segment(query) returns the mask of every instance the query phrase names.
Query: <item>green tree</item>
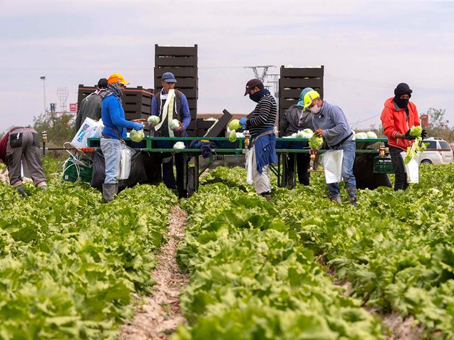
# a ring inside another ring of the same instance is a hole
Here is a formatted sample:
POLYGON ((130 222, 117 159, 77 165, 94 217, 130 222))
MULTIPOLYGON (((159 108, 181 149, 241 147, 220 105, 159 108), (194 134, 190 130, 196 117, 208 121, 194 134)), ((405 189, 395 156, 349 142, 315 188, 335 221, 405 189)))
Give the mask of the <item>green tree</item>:
POLYGON ((446 111, 445 109, 437 109, 430 107, 432 108, 429 108, 426 114, 429 116, 429 127, 434 129, 435 128, 441 128, 445 129, 448 128, 449 130, 449 121, 444 119, 444 118, 446 111))
POLYGON ((71 141, 74 135, 74 119, 73 115, 64 113, 59 115, 53 114, 42 114, 37 117, 34 117, 34 123, 33 127, 40 135, 43 131, 47 132, 49 146, 62 146, 63 143, 71 141))
POLYGON ((454 129, 449 127, 449 120, 445 119, 446 109, 437 109, 430 107, 425 114, 427 114, 429 118, 429 125, 426 127, 424 127, 429 137, 436 137, 441 138, 449 142, 454 142, 454 129))

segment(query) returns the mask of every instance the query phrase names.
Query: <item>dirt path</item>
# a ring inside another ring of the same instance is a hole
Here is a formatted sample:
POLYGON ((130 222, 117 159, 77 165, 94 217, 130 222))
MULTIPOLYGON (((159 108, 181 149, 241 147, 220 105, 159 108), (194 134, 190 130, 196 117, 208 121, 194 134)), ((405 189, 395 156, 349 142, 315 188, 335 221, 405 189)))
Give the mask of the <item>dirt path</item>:
POLYGON ((169 215, 170 217, 170 226, 167 234, 168 242, 162 246, 160 253, 156 254, 157 260, 157 264, 151 275, 158 282, 152 288, 152 295, 143 299, 143 304, 138 310, 133 320, 121 327, 120 340, 145 340, 152 339, 159 340, 168 339, 170 335, 174 332, 179 324, 186 322, 179 307, 179 295, 182 289, 186 286, 188 279, 186 274, 180 273, 175 259, 178 243, 182 241, 184 237, 184 231, 186 224, 186 212, 177 206, 173 206, 169 215))

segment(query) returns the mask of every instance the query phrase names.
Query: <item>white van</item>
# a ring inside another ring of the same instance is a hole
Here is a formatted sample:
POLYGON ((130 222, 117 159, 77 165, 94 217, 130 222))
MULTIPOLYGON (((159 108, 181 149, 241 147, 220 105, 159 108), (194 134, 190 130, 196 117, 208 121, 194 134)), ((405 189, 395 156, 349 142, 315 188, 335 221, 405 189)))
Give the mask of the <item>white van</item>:
POLYGON ((422 141, 429 144, 426 150, 422 153, 420 155, 419 159, 420 163, 427 164, 448 164, 453 163, 453 152, 449 144, 445 141, 440 138, 431 137, 422 141))

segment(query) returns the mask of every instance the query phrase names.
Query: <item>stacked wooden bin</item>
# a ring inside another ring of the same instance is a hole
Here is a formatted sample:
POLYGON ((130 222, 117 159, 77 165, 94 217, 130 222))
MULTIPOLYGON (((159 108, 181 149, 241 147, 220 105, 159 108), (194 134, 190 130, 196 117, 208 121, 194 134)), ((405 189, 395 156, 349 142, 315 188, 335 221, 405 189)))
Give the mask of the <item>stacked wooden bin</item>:
POLYGON ((286 110, 298 102, 302 90, 307 87, 310 87, 319 92, 321 97, 323 98, 323 87, 324 67, 323 65, 319 67, 295 68, 286 68, 285 66, 281 66, 280 70, 279 91, 279 120, 286 110))
MULTIPOLYGON (((133 88, 127 87, 124 91, 122 98, 122 102, 125 113, 125 120, 142 119, 147 119, 151 114, 151 102, 153 95, 153 89, 145 89, 140 86, 139 87, 133 88)), ((97 90, 95 87, 88 87, 80 84, 78 90, 78 107, 80 108, 81 101, 87 96, 97 90)))
POLYGON ((191 116, 191 122, 187 129, 188 135, 194 137, 197 135, 197 110, 198 88, 198 50, 197 45, 186 47, 163 46, 155 45, 155 63, 154 74, 155 94, 161 90, 161 77, 165 72, 169 72, 173 73, 177 80, 176 89, 181 91, 187 97, 191 116))

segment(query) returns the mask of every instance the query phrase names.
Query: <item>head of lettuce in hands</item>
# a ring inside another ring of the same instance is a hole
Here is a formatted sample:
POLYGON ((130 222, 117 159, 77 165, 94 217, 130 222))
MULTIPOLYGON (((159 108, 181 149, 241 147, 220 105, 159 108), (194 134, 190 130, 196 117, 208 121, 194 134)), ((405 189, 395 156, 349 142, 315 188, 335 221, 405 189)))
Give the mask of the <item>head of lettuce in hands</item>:
POLYGON ((178 119, 172 119, 169 124, 170 129, 175 130, 180 128, 180 123, 178 119))
POLYGON ((132 130, 130 133, 130 138, 132 141, 137 143, 142 141, 144 138, 145 137, 143 129, 142 130, 135 131, 137 130, 132 130))
POLYGON ((421 137, 422 131, 422 127, 420 126, 412 126, 411 130, 410 131, 410 135, 416 137, 421 137))
POLYGON ((232 132, 234 130, 238 130, 242 127, 241 126, 238 119, 232 119, 229 124, 229 128, 232 132))
POLYGON ((314 133, 310 139, 309 140, 309 145, 311 149, 316 150, 317 150, 322 146, 323 142, 323 138, 321 137, 319 137, 314 133))
POLYGON ((148 123, 152 126, 155 126, 159 124, 160 120, 160 117, 158 116, 151 116, 147 118, 148 123))

